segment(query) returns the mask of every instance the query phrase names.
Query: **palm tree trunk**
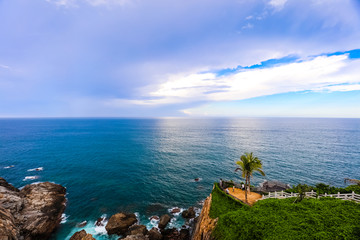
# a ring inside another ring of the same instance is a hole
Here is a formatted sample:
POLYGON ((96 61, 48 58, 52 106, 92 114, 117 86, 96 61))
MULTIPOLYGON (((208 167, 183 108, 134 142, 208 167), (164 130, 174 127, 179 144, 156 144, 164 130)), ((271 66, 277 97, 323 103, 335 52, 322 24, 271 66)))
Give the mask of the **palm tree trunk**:
POLYGON ((250 174, 248 177, 248 189, 247 189, 250 193, 250 174))
POLYGON ((244 188, 245 192, 245 202, 247 203, 248 202, 247 197, 247 187, 248 181, 248 177, 246 174, 245 179, 245 190, 244 188))

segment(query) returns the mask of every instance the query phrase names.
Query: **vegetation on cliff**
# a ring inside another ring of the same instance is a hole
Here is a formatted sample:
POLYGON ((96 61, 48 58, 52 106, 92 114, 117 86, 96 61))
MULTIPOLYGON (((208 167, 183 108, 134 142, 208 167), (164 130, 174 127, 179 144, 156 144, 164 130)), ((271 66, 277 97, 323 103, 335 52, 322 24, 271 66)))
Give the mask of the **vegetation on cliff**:
POLYGON ((216 183, 212 194, 213 198, 210 211, 210 217, 219 219, 213 233, 214 239, 300 239, 357 239, 360 235, 360 205, 353 202, 330 198, 312 199, 305 199, 298 203, 294 203, 294 198, 282 199, 270 199, 258 201, 253 207, 249 207, 237 201, 230 196, 221 191, 216 183))
POLYGON ((339 192, 342 193, 350 193, 353 191, 358 194, 360 194, 360 185, 350 185, 344 188, 336 187, 324 184, 325 183, 319 183, 314 186, 303 184, 299 184, 291 188, 286 190, 286 192, 292 193, 290 192, 298 193, 301 191, 309 192, 312 191, 312 190, 318 194, 326 194, 324 193, 331 194, 335 194, 339 192))

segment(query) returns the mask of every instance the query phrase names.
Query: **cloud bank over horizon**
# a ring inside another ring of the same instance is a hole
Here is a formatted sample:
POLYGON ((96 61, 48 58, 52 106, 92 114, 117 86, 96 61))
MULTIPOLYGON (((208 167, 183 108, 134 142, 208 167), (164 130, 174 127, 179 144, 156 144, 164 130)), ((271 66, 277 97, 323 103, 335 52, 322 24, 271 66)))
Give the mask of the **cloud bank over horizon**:
POLYGON ((360 117, 360 9, 360 3, 354 0, 314 1, 275 0, 243 1, 201 1, 191 2, 156 0, 151 2, 142 0, 38 0, 30 2, 15 0, 0 2, 0 103, 0 117, 164 117, 173 116, 292 116, 317 117, 360 117))

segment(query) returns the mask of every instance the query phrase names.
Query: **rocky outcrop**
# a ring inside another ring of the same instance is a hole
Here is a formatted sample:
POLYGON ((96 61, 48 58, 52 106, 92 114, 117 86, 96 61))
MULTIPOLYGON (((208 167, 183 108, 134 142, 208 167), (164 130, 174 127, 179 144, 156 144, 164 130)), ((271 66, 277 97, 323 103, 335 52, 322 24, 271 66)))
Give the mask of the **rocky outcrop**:
POLYGON ((159 221, 158 226, 160 229, 164 229, 170 221, 171 217, 167 214, 161 216, 159 221))
POLYGON ((172 228, 170 229, 166 229, 162 231, 163 240, 189 240, 190 238, 189 230, 187 229, 181 229, 179 232, 176 228, 172 228))
POLYGON ((149 240, 148 236, 145 236, 141 234, 137 234, 139 235, 130 235, 125 238, 122 239, 121 237, 119 240, 149 240))
POLYGON ((16 228, 15 220, 12 214, 8 210, 1 207, 0 208, 0 239, 5 239, 14 240, 19 238, 19 231, 17 227, 16 228))
POLYGON ((27 185, 22 189, 20 190, 8 183, 2 178, 0 178, 0 239, 21 240, 37 240, 48 239, 51 234, 59 224, 61 220, 61 216, 65 209, 65 197, 66 189, 60 185, 48 182, 27 185))
POLYGON ((189 209, 182 212, 182 217, 187 219, 194 218, 195 218, 196 213, 195 212, 193 207, 190 207, 189 209))
POLYGON ((211 235, 214 228, 215 228, 218 219, 214 219, 210 218, 209 213, 211 205, 211 202, 212 196, 210 193, 210 195, 205 201, 200 215, 196 225, 195 230, 192 237, 192 240, 211 240, 213 239, 211 235))
POLYGON ((69 239, 72 240, 97 240, 91 236, 93 235, 87 233, 85 230, 82 230, 77 232, 69 239))
POLYGON ((137 235, 139 234, 146 235, 148 231, 147 230, 146 226, 144 225, 134 225, 130 227, 129 228, 126 234, 127 235, 137 235))
POLYGON ((134 214, 120 213, 114 214, 116 215, 111 216, 105 228, 109 235, 110 234, 125 235, 131 225, 135 224, 137 222, 136 215, 134 214))
POLYGON ((156 228, 152 228, 148 233, 149 240, 162 240, 162 235, 156 228))

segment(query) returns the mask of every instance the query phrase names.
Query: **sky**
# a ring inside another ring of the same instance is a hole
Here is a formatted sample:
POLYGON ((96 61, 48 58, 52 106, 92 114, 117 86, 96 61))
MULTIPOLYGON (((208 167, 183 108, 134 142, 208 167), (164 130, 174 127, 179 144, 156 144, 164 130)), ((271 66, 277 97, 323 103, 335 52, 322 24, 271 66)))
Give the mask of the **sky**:
POLYGON ((327 117, 360 118, 360 0, 203 0, 191 1, 173 0, 0 0, 0 117, 327 117))

